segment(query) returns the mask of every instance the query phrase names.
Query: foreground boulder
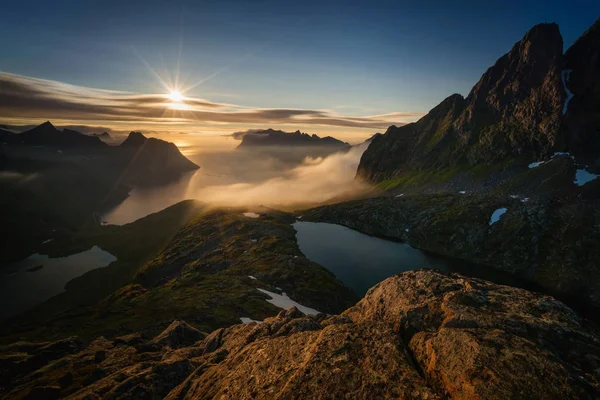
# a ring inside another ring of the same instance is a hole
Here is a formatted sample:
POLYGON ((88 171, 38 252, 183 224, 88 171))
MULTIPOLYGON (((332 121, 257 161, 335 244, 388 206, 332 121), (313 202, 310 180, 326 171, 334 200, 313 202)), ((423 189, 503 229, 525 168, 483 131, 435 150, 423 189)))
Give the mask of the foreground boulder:
MULTIPOLYGON (((215 331, 200 341, 174 349, 161 340, 182 328, 188 333, 192 328, 178 321, 157 337, 146 341, 97 339, 84 350, 53 361, 39 369, 23 370, 0 394, 9 398, 25 398, 43 393, 76 399, 91 398, 243 399, 264 398, 314 399, 335 398, 371 399, 439 399, 443 398, 508 399, 538 398, 561 399, 591 399, 600 397, 600 336, 598 330, 563 304, 550 297, 455 274, 449 275, 428 270, 408 272, 388 279, 370 290, 357 305, 336 316, 305 316, 293 308, 261 323, 240 324, 215 331)), ((19 349, 33 356, 38 348, 30 346, 19 349)), ((2 359, 13 357, 11 348, 4 348, 2 359)))

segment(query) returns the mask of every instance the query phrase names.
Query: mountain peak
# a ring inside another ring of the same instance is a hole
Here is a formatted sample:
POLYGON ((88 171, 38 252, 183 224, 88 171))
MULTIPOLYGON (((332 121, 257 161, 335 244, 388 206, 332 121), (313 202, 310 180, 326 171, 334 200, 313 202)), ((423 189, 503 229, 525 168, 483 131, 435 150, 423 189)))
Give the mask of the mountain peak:
POLYGON ((131 131, 125 141, 121 144, 121 146, 128 147, 138 147, 142 145, 146 142, 147 138, 141 132, 131 131))
POLYGON ((56 127, 49 121, 47 121, 43 123, 34 128, 33 129, 41 131, 57 131, 56 127))

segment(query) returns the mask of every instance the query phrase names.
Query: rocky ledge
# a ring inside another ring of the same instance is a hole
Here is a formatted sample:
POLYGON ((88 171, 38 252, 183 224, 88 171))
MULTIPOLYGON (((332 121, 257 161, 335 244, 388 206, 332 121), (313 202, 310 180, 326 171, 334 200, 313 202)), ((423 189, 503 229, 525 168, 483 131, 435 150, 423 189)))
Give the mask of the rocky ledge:
POLYGON ((51 398, 96 399, 101 398, 234 399, 269 398, 439 399, 443 398, 512 399, 534 398, 579 399, 600 397, 600 332, 562 303, 550 297, 477 279, 420 269, 392 277, 372 288, 360 302, 340 315, 306 316, 294 308, 259 323, 239 324, 205 335, 183 321, 176 321, 154 339, 135 334, 109 340, 102 337, 86 345, 74 338, 52 343, 15 343, 0 349, 0 396, 8 398, 51 398))

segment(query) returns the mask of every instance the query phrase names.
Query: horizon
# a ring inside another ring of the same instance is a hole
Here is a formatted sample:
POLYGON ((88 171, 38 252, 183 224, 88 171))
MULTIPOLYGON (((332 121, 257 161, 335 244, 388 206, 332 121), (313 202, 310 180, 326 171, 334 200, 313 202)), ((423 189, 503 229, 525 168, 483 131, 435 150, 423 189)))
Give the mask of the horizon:
POLYGON ((66 1, 61 12, 35 1, 8 5, 7 22, 0 29, 5 37, 13 38, 0 46, 4 54, 12 54, 0 61, 0 83, 4 88, 4 101, 0 100, 0 122, 9 125, 36 125, 50 119, 56 126, 73 126, 87 130, 117 132, 141 131, 156 137, 187 133, 190 141, 252 129, 276 129, 330 136, 355 144, 388 127, 416 121, 446 97, 456 92, 466 97, 481 75, 534 25, 546 22, 558 22, 566 49, 594 22, 600 6, 589 2, 546 4, 542 12, 532 3, 512 3, 495 6, 466 3, 460 12, 437 2, 419 6, 379 2, 365 7, 354 1, 341 8, 337 2, 326 2, 316 9, 307 4, 301 9, 271 1, 252 6, 234 1, 216 4, 191 4, 154 1, 143 9, 136 3, 81 4, 66 1))

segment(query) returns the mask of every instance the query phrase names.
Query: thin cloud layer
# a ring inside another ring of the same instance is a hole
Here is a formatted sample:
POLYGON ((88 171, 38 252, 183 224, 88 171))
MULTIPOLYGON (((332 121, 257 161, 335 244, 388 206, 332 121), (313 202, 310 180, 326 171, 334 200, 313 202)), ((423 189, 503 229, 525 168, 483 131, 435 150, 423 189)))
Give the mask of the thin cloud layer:
POLYGON ((420 117, 422 113, 399 113, 362 117, 354 117, 340 116, 323 110, 251 108, 237 105, 216 103, 208 100, 188 97, 181 103, 171 102, 165 94, 138 94, 129 92, 89 88, 53 81, 0 72, 0 117, 13 118, 23 118, 107 121, 135 121, 159 123, 222 123, 324 125, 328 126, 379 129, 385 129, 391 124, 401 125, 420 117))

